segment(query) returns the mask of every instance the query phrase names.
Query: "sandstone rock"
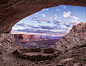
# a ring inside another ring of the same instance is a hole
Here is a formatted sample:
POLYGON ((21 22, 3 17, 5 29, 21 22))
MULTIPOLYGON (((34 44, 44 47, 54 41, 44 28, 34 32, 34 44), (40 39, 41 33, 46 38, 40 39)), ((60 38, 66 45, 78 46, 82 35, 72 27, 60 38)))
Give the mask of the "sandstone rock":
POLYGON ((11 34, 11 38, 13 42, 28 42, 25 40, 29 39, 27 40, 33 39, 37 39, 35 35, 31 35, 19 34, 11 34))
MULTIPOLYGON (((32 51, 29 52, 29 49, 19 49, 15 51, 14 50, 13 54, 18 57, 24 58, 32 61, 38 61, 51 60, 53 58, 57 57, 57 53, 55 54, 56 53, 49 54, 51 53, 47 54, 49 53, 46 54, 42 52, 44 51, 38 52, 32 52, 34 51, 30 52, 32 51)), ((41 61, 41 63, 42 63, 42 62, 41 61)))
POLYGON ((56 51, 57 49, 63 52, 64 52, 74 47, 81 46, 85 46, 86 41, 85 37, 86 39, 86 23, 81 23, 79 24, 78 24, 72 27, 72 28, 68 34, 63 36, 56 44, 54 48, 55 48, 56 51))
POLYGON ((24 65, 19 65, 22 66, 24 65))
POLYGON ((3 54, 1 53, 5 52, 5 50, 3 46, 0 46, 0 54, 3 54))
POLYGON ((83 66, 86 66, 86 64, 83 64, 83 66))
POLYGON ((84 58, 85 63, 86 62, 86 58, 84 58))
POLYGON ((54 53, 54 49, 52 48, 47 48, 49 49, 44 49, 44 52, 42 53, 54 53))
POLYGON ((49 66, 54 66, 51 64, 49 64, 49 66))
POLYGON ((59 63, 64 64, 62 63, 68 62, 74 60, 74 58, 66 58, 68 59, 64 59, 59 62, 59 63))
POLYGON ((80 63, 76 63, 72 66, 79 66, 80 63))

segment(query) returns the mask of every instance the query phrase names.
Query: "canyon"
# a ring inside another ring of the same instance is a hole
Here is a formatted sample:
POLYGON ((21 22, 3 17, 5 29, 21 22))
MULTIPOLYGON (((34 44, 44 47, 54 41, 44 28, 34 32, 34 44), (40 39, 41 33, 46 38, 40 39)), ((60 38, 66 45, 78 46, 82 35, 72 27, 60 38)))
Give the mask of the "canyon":
MULTIPOLYGON (((27 49, 24 49, 20 46, 17 44, 13 42, 12 41, 9 33, 8 35, 6 34, 1 34, 0 37, 1 35, 0 40, 1 38, 0 45, 0 65, 3 66, 16 66, 14 65, 19 66, 29 66, 33 65, 38 66, 45 66, 43 65, 48 66, 85 66, 86 64, 86 23, 80 23, 78 24, 73 26, 69 33, 65 35, 59 40, 58 41, 52 49, 56 50, 53 52, 57 54, 53 54, 53 56, 52 56, 52 52, 51 54, 47 53, 43 53, 42 55, 38 55, 41 53, 35 52, 30 52, 32 51, 28 52, 27 50, 26 54, 24 51, 27 49), (45 56, 47 60, 37 61, 30 61, 35 59, 32 58, 36 58, 37 60, 41 60, 38 57, 40 56, 40 58, 45 56), (15 51, 18 51, 17 56, 19 52, 19 57, 18 57, 12 53, 15 51), (20 50, 21 48, 23 51, 23 52, 20 50), (50 58, 52 59, 50 61, 49 58, 50 58), (29 59, 27 58, 28 56, 29 58, 29 59), (56 58, 52 58, 52 57, 54 57, 56 58), (29 55, 30 53, 30 57, 29 55), (21 58, 20 56, 21 54, 21 58), (48 58, 47 56, 48 54, 48 58)), ((50 50, 46 51, 49 52, 49 51, 50 50)))
MULTIPOLYGON (((68 45, 71 49, 66 52, 61 54, 57 57, 52 60, 49 60, 37 62, 31 61, 24 59, 16 57, 13 56, 12 52, 16 50, 22 48, 17 44, 13 43, 11 39, 10 32, 13 26, 14 25, 19 21, 27 16, 28 16, 34 13, 39 11, 44 8, 47 8, 57 6, 61 4, 68 5, 79 6, 86 7, 86 0, 0 0, 0 66, 86 66, 86 45, 84 45, 85 41, 85 38, 84 39, 83 36, 85 37, 85 32, 83 33, 82 29, 77 32, 77 31, 75 31, 76 30, 74 26, 74 28, 75 29, 71 31, 71 32, 73 31, 73 33, 68 34, 63 37, 66 37, 67 35, 68 38, 66 42, 65 44, 68 45), (70 43, 70 41, 73 45, 74 43, 73 47, 76 43, 79 44, 80 47, 79 47, 71 48, 72 47, 68 44, 66 44, 66 43, 70 43), (72 43, 70 40, 70 39, 74 41, 72 43), (82 32, 78 33, 80 31, 82 32), (82 45, 84 46, 81 46, 82 45)), ((57 52, 57 48, 59 50, 62 50, 57 47, 59 43, 59 42, 63 40, 63 38, 57 42, 57 46, 56 44, 55 49, 57 52)), ((82 27, 80 26, 77 28, 78 31, 78 28, 80 27, 80 29, 81 29, 84 25, 82 27)), ((85 27, 84 30, 86 29, 85 27)), ((64 43, 60 43, 63 44, 64 44, 64 43)), ((62 48, 61 45, 60 47, 62 48)), ((65 42, 64 40, 63 42, 65 42)))

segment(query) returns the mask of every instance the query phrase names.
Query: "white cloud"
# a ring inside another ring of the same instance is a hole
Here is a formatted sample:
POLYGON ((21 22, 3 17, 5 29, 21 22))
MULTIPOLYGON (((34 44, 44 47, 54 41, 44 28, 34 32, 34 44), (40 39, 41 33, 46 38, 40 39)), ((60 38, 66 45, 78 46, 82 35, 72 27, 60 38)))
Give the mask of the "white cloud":
POLYGON ((13 27, 12 30, 14 30, 25 29, 21 27, 22 28, 17 28, 13 27))
POLYGON ((44 11, 48 11, 50 9, 41 9, 44 11))
POLYGON ((79 20, 75 20, 75 21, 78 25, 79 21, 79 20))
POLYGON ((49 19, 53 19, 51 17, 47 17, 49 19))
POLYGON ((39 15, 39 13, 35 13, 38 15, 39 15))
POLYGON ((36 15, 35 17, 37 17, 36 15))
POLYGON ((44 14, 42 14, 42 16, 48 18, 48 19, 52 19, 53 18, 49 17, 44 14))
POLYGON ((59 11, 61 9, 56 9, 56 11, 59 11))
POLYGON ((80 19, 74 16, 69 16, 75 19, 76 20, 80 19))
POLYGON ((28 32, 17 31, 13 31, 12 29, 11 34, 26 34, 28 32))
POLYGON ((68 17, 72 18, 76 20, 80 19, 79 18, 74 16, 69 15, 72 13, 70 12, 64 12, 63 15, 63 17, 67 18, 68 17))
POLYGON ((70 24, 74 24, 74 25, 78 23, 74 22, 70 22, 70 24))
POLYGON ((54 19, 57 19, 57 16, 56 13, 54 19))
POLYGON ((64 9, 67 9, 65 8, 67 7, 63 6, 64 9))
POLYGON ((60 24, 62 20, 58 20, 59 22, 60 24))
POLYGON ((67 19, 70 20, 72 22, 75 20, 73 19, 67 19))
POLYGON ((46 15, 44 14, 41 15, 44 17, 46 17, 46 15))
POLYGON ((67 13, 65 12, 63 13, 63 17, 66 17, 64 18, 70 17, 71 12, 68 11, 67 13))

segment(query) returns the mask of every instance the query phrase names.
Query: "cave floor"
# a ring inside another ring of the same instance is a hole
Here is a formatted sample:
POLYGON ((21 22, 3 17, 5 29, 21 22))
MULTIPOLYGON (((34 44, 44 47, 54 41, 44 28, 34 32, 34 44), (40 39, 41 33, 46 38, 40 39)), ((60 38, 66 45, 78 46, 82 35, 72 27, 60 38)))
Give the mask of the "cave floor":
MULTIPOLYGON (((12 54, 14 50, 15 52, 15 50, 19 48, 16 46, 11 46, 11 42, 8 46, 6 43, 1 43, 3 44, 2 45, 4 44, 3 48, 4 46, 4 50, 6 51, 2 51, 2 54, 0 54, 0 66, 86 66, 86 47, 76 48, 70 50, 62 54, 61 54, 55 58, 51 59, 53 60, 48 60, 36 62, 37 61, 31 61, 27 59, 20 58, 16 57, 12 54)), ((39 53, 35 53, 31 52, 32 53, 25 53, 28 54, 37 54, 39 53)))

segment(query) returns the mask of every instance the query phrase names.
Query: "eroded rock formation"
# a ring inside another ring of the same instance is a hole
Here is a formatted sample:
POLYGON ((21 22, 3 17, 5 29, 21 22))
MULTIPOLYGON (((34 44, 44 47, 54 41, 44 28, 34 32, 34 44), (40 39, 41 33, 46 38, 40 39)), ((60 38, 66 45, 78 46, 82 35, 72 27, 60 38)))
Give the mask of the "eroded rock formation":
POLYGON ((79 23, 78 25, 74 25, 68 34, 63 36, 56 44, 54 48, 57 50, 57 49, 63 52, 70 49, 74 47, 80 46, 86 44, 86 23, 79 23))
POLYGON ((12 41, 15 42, 26 42, 27 38, 28 40, 31 39, 38 39, 34 36, 36 35, 31 35, 19 34, 11 34, 12 41))

